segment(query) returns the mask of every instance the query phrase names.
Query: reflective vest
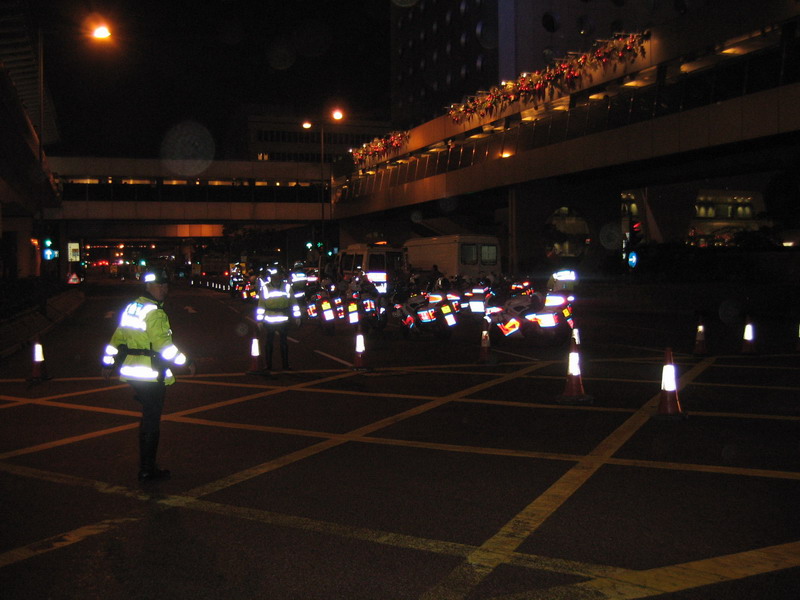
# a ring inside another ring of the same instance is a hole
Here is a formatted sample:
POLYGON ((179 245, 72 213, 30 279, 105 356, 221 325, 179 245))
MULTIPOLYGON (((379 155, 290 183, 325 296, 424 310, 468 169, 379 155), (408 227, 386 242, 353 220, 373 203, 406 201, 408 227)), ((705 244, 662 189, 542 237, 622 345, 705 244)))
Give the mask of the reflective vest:
POLYGON ((118 368, 121 381, 133 381, 162 382, 169 386, 175 382, 175 378, 168 366, 172 365, 181 366, 186 364, 188 358, 173 344, 172 333, 167 315, 162 306, 147 296, 143 296, 129 304, 122 313, 119 324, 105 350, 103 366, 118 368))
POLYGON ((278 324, 287 322, 291 316, 296 318, 300 318, 300 310, 289 284, 284 282, 279 286, 274 286, 269 282, 261 282, 261 287, 256 312, 256 321, 260 323, 269 324, 278 324))

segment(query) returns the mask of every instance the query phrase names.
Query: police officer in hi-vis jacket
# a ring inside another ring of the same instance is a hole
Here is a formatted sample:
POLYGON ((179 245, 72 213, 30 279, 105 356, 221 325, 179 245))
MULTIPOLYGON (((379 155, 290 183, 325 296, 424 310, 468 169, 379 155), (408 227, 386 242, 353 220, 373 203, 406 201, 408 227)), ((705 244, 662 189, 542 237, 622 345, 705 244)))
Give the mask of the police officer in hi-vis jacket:
POLYGON ((294 295, 291 286, 278 269, 261 283, 259 297, 256 312, 256 319, 261 335, 262 345, 265 349, 266 367, 267 372, 272 370, 274 336, 278 336, 280 348, 282 369, 290 370, 288 355, 288 329, 292 318, 298 324, 300 320, 300 308, 294 295))
POLYGON ((160 431, 160 423, 166 388, 176 381, 170 367, 185 367, 192 376, 195 372, 195 366, 173 343, 169 320, 162 306, 168 294, 168 278, 165 272, 150 271, 141 276, 145 286, 144 294, 126 306, 122 313, 118 326, 106 348, 103 360, 103 375, 107 378, 117 371, 121 381, 127 381, 134 390, 135 398, 141 405, 142 415, 139 433, 140 467, 138 479, 143 483, 170 478, 170 471, 156 467, 156 460, 160 431))

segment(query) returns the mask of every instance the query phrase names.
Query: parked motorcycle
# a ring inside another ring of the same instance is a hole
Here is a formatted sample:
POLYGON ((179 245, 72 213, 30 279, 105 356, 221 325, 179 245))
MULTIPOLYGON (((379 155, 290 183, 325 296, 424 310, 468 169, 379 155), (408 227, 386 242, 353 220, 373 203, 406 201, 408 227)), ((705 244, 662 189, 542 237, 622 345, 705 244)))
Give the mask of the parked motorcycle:
POLYGON ((347 288, 346 303, 346 311, 347 321, 354 325, 361 323, 364 327, 377 331, 383 330, 387 325, 389 316, 388 301, 385 295, 380 293, 375 285, 361 272, 353 276, 347 288))
POLYGON ((562 292, 548 292, 543 294, 535 290, 528 280, 511 282, 503 294, 494 294, 486 309, 485 318, 489 324, 489 333, 492 343, 499 343, 508 338, 521 337, 542 345, 558 346, 567 342, 570 338, 573 326, 573 321, 571 301, 568 295, 562 292))
POLYGON ((424 335, 429 334, 438 339, 448 339, 452 334, 452 329, 457 323, 457 311, 447 298, 446 294, 425 292, 413 289, 408 291, 400 291, 395 295, 394 314, 400 321, 403 335, 407 337, 411 335, 424 335))
POLYGON ((335 328, 336 322, 345 318, 345 303, 340 295, 336 294, 337 286, 327 279, 321 281, 318 287, 309 289, 306 298, 306 313, 309 319, 317 322, 326 334, 331 335, 335 334, 335 328))

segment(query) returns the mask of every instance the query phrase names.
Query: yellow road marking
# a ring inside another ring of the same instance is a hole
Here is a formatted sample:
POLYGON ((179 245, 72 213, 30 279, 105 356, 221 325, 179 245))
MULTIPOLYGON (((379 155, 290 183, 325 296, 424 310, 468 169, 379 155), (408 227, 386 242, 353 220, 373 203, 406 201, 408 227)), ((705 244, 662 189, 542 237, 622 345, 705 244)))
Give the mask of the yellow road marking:
MULTIPOLYGON (((191 417, 175 417, 173 421, 205 426, 290 435, 372 444, 477 454, 573 462, 577 463, 584 459, 588 460, 584 455, 466 445, 460 445, 391 438, 376 437, 272 426, 202 419, 191 417)), ((611 457, 603 459, 593 459, 597 463, 636 467, 712 473, 777 479, 800 480, 800 472, 700 464, 657 461, 640 459, 624 459, 611 457)))
POLYGON ((81 435, 57 440, 25 448, 9 451, 4 453, 0 453, 0 460, 4 460, 10 458, 47 450, 57 447, 112 434, 140 427, 138 420, 128 424, 96 431, 81 435))
MULTIPOLYGON (((456 556, 470 556, 477 552, 481 552, 483 548, 477 548, 433 540, 424 539, 384 532, 374 532, 370 530, 359 530, 334 524, 312 521, 284 515, 274 515, 260 511, 253 512, 259 520, 291 526, 287 523, 294 523, 295 527, 301 528, 318 527, 329 533, 351 537, 365 536, 359 539, 370 539, 378 543, 388 543, 399 546, 444 553, 449 553, 456 556)), ((575 562, 571 571, 557 565, 569 562, 520 554, 512 551, 506 555, 505 561, 516 564, 528 565, 532 568, 547 568, 558 571, 597 577, 596 581, 607 581, 614 580, 622 582, 631 581, 631 586, 642 590, 638 577, 640 572, 630 571, 602 566, 586 566, 575 562)), ((672 463, 659 463, 643 461, 628 461, 598 456, 591 458, 585 456, 587 463, 595 462, 598 467, 602 464, 623 464, 637 466, 645 466, 659 468, 682 468, 692 470, 713 470, 717 472, 723 472, 759 476, 777 477, 781 476, 795 479, 800 478, 800 474, 746 469, 734 469, 726 467, 718 467, 699 465, 683 465, 672 463)), ((223 514, 245 518, 239 511, 247 512, 251 509, 243 509, 197 500, 197 497, 188 497, 183 500, 170 498, 162 502, 172 506, 185 506, 189 508, 200 508, 201 504, 206 505, 206 510, 215 510, 223 514)), ((353 441, 372 443, 382 443, 406 445, 420 445, 421 447, 438 448, 449 450, 458 449, 462 451, 475 451, 475 448, 432 444, 421 444, 417 442, 408 442, 401 440, 387 440, 380 438, 371 438, 359 433, 361 429, 354 432, 335 437, 353 441)), ((78 541, 91 534, 92 528, 98 528, 98 533, 102 533, 104 527, 111 528, 115 522, 122 523, 126 520, 110 520, 75 530, 76 534, 71 539, 78 541)), ((480 402, 479 400, 470 400, 459 397, 467 394, 471 394, 499 383, 501 378, 485 382, 468 390, 463 390, 452 395, 451 401, 480 402)), ((531 453, 531 457, 561 460, 572 460, 578 461, 585 457, 572 457, 566 455, 548 455, 544 453, 540 456, 536 453, 531 453)), ((741 563, 745 566, 749 565, 749 560, 757 560, 758 556, 752 552, 766 552, 765 565, 769 563, 771 550, 755 551, 741 554, 749 558, 741 563)), ((203 421, 199 419, 184 418, 179 415, 210 409, 208 406, 197 409, 193 409, 172 415, 176 421, 203 421)), ((278 391, 284 391, 288 389, 296 389, 309 384, 315 385, 320 382, 308 382, 304 384, 292 386, 281 387, 276 390, 267 390, 267 394, 278 391)), ((686 568, 686 565, 677 565, 663 568, 663 577, 670 577, 668 569, 679 569, 686 568)), ((702 568, 709 569, 726 557, 720 557, 716 559, 709 559, 708 564, 702 568)), ((309 391, 326 391, 330 393, 355 393, 344 390, 314 390, 305 387, 309 391)), ((526 377, 524 370, 517 373, 511 373, 505 377, 509 379, 519 376, 526 377)), ((503 449, 477 449, 480 451, 504 453, 503 449)), ((681 381, 680 386, 684 387, 688 382, 688 373, 681 381)), ((797 555, 797 548, 792 546, 786 552, 797 555)), ((753 415, 731 414, 738 418, 748 418, 753 415)), ((208 425, 227 426, 213 421, 207 421, 208 425)), ((769 572, 777 569, 766 566, 764 572, 769 572)), ((300 436, 305 434, 300 430, 282 430, 286 431, 296 431, 300 436)), ((348 373, 330 379, 335 379, 352 375, 348 373)), ((61 536, 54 536, 51 540, 66 539, 61 536)), ((23 560, 25 552, 21 551, 19 560, 23 560)), ((725 562, 719 562, 720 568, 724 570, 725 562)), ((242 398, 220 404, 227 404, 231 402, 242 401, 242 398)), ((79 436, 71 439, 76 441, 86 436, 79 436)), ((0 557, 11 556, 15 550, 0 557)), ((262 394, 255 394, 246 398, 258 397, 262 394)), ((532 407, 535 406, 528 403, 519 404, 532 407)), ((783 418, 766 415, 765 418, 783 418)), ((623 597, 647 597, 645 596, 619 596, 623 597)), ((396 395, 386 394, 387 397, 397 397, 396 395)), ((751 576, 749 571, 742 577, 751 576)), ((363 393, 365 395, 376 396, 375 394, 363 393)), ((552 406, 561 409, 566 408, 561 406, 552 406)), ((565 598, 576 598, 573 596, 565 596, 565 598)), ((93 408, 76 405, 81 408, 93 408)), ((627 409, 609 409, 626 411, 627 409)), ((25 547, 31 549, 34 544, 25 547)), ((472 588, 465 587, 466 592, 472 588)), ((538 368, 545 365, 534 365, 538 368)), ((659 576, 656 572, 652 570, 654 575, 659 576)), ((599 582, 596 587, 602 587, 599 582)), ((149 499, 148 495, 142 499, 149 499)), ((53 405, 60 406, 59 402, 53 405)), ((631 436, 636 430, 631 431, 631 436)), ((91 433, 88 437, 94 437, 91 433)), ((694 563, 686 563, 691 566, 694 563)), ((550 405, 541 405, 546 407, 550 405)), ((109 432, 113 430, 105 430, 109 432)), ((797 566, 793 564, 789 566, 797 566)))
MULTIPOLYGON (((513 552, 508 561, 516 566, 592 578, 590 581, 536 592, 507 596, 506 599, 561 598, 570 599, 579 598, 583 588, 601 598, 642 598, 667 592, 794 567, 800 565, 800 543, 792 543, 740 553, 641 571, 513 552)), ((164 508, 183 508, 298 530, 316 532, 346 538, 449 556, 468 557, 476 550, 475 546, 339 524, 256 509, 227 505, 184 495, 153 496, 126 488, 92 480, 0 462, 0 470, 22 476, 71 485, 87 487, 101 493, 120 495, 144 501, 155 501, 164 508)), ((74 543, 140 519, 128 517, 106 520, 26 545, 0 555, 0 568, 74 543)))
POLYGON ((104 533, 127 523, 139 521, 135 518, 124 518, 120 519, 108 519, 67 532, 0 554, 0 568, 67 546, 80 542, 90 537, 104 533))
MULTIPOLYGON (((181 508, 304 531, 321 533, 348 539, 355 539, 389 546, 450 556, 465 557, 476 548, 471 545, 346 525, 251 508, 227 505, 184 495, 160 495, 156 497, 121 486, 116 486, 93 480, 6 463, 0 463, 0 470, 21 476, 57 483, 89 488, 97 492, 118 495, 143 501, 154 501, 164 509, 181 508)), ((0 556, 0 560, 5 561, 0 567, 30 558, 84 540, 90 533, 101 533, 138 519, 134 518, 120 518, 94 524, 29 544, 0 556)), ((626 569, 532 555, 517 554, 513 558, 514 565, 586 577, 626 577, 626 569)))
POLYGON ((570 585, 557 586, 549 589, 497 597, 492 600, 518 600, 593 599, 634 600, 693 589, 709 585, 737 580, 785 569, 800 567, 800 542, 793 542, 744 552, 640 571, 624 570, 614 574, 570 585))
MULTIPOLYGON (((206 484, 190 491, 187 495, 197 497, 210 494, 240 483, 348 442, 350 439, 330 439, 237 473, 232 474, 217 481, 206 484)), ((485 382, 432 401, 420 405, 349 432, 348 436, 359 437, 409 418, 431 410, 456 399, 460 397, 496 384, 498 380, 493 380, 489 382, 485 382)), ((516 373, 503 376, 498 379, 513 379, 518 374, 523 374, 542 367, 543 365, 538 364, 527 367, 516 373)), ((178 416, 183 416, 188 413, 185 411, 178 416)), ((303 387, 299 385, 293 387, 303 387)))
MULTIPOLYGON (((651 418, 660 400, 660 393, 650 399, 643 407, 633 414, 584 458, 564 474, 544 492, 497 532, 446 577, 422 596, 423 600, 462 600, 499 565, 508 562, 512 553, 537 529, 588 481, 601 466, 651 418)), ((714 359, 710 358, 703 361, 679 379, 679 388, 683 387, 713 364, 714 359)))
POLYGON ((29 399, 19 403, 30 405, 45 406, 90 412, 131 416, 137 418, 141 418, 141 412, 107 407, 68 403, 54 401, 47 399, 29 399))

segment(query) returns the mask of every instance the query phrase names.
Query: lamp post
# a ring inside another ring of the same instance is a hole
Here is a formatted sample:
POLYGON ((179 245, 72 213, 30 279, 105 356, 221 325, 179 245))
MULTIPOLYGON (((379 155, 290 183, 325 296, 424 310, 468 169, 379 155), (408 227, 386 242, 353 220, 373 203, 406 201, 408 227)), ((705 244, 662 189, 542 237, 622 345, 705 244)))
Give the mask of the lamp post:
MULTIPOLYGON (((38 55, 37 76, 37 92, 39 104, 38 157, 39 167, 43 167, 44 156, 43 149, 45 103, 44 82, 44 35, 41 25, 37 29, 37 51, 38 55)), ((111 33, 107 25, 103 23, 98 23, 91 27, 90 37, 99 40, 108 41, 111 37, 111 33)))
MULTIPOLYGON (((45 101, 44 66, 45 59, 44 54, 44 34, 41 25, 37 27, 37 81, 38 111, 37 152, 37 160, 40 173, 38 191, 38 197, 36 203, 36 211, 34 215, 34 225, 37 237, 41 233, 43 214, 46 178, 44 159, 45 101)), ((97 40, 106 41, 111 38, 111 32, 106 24, 95 20, 93 24, 89 26, 89 36, 97 40)), ((41 275, 40 255, 36 263, 37 274, 41 275)), ((63 262, 59 258, 59 276, 63 266, 63 262)), ((65 244, 62 239, 61 245, 65 244)))
MULTIPOLYGON (((321 188, 320 195, 320 210, 321 222, 320 239, 324 244, 325 234, 325 190, 326 186, 325 175, 325 118, 320 118, 318 125, 320 137, 320 184, 321 188)), ((335 122, 340 121, 344 118, 343 112, 338 109, 333 109, 328 117, 335 122)), ((308 120, 301 125, 305 129, 311 129, 315 124, 308 120)))

